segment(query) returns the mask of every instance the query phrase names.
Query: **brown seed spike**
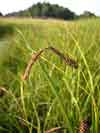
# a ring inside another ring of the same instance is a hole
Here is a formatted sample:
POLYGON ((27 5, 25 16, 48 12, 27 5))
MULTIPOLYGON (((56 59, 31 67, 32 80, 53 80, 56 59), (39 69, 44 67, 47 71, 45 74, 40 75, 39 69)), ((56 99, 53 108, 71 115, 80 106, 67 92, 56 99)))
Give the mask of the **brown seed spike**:
POLYGON ((52 52, 59 56, 62 60, 64 60, 66 64, 70 65, 71 67, 78 68, 78 63, 76 61, 72 59, 68 56, 65 57, 64 54, 63 54, 58 50, 52 47, 47 47, 49 48, 45 48, 32 55, 31 59, 30 59, 28 64, 26 68, 23 77, 22 75, 22 80, 26 80, 29 76, 32 66, 39 58, 42 53, 47 50, 52 50, 52 52))
POLYGON ((28 77, 30 73, 32 66, 38 59, 45 49, 43 49, 39 51, 35 54, 32 54, 32 56, 26 68, 23 76, 22 77, 23 80, 26 80, 28 77))
POLYGON ((90 126, 89 121, 87 120, 83 120, 80 122, 79 133, 88 133, 90 126))
POLYGON ((48 48, 50 49, 59 56, 61 57, 59 58, 62 58, 65 62, 67 64, 71 66, 71 67, 78 68, 78 64, 75 60, 71 59, 67 54, 67 56, 63 56, 65 55, 60 52, 58 52, 60 51, 55 48, 51 47, 48 48))

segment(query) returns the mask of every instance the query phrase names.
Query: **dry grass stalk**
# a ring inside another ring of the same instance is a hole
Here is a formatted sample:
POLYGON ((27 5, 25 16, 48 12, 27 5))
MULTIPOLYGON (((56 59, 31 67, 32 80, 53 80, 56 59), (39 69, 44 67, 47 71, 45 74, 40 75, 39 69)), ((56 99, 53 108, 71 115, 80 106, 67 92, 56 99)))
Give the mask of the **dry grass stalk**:
POLYGON ((90 126, 89 121, 87 120, 83 120, 80 122, 79 133, 88 133, 90 126))
POLYGON ((0 97, 4 96, 5 92, 5 88, 4 87, 0 87, 0 97))
POLYGON ((60 127, 56 127, 54 128, 53 128, 49 130, 45 131, 45 133, 50 133, 58 131, 61 131, 65 129, 65 128, 60 127))
POLYGON ((33 54, 25 70, 24 74, 22 78, 23 80, 27 80, 27 79, 29 76, 32 66, 39 58, 42 53, 46 50, 50 50, 57 55, 63 60, 64 60, 66 64, 70 65, 71 67, 78 68, 78 64, 75 60, 71 59, 68 55, 67 57, 63 55, 65 54, 62 53, 58 50, 52 47, 47 47, 49 48, 45 48, 39 51, 35 54, 33 54))

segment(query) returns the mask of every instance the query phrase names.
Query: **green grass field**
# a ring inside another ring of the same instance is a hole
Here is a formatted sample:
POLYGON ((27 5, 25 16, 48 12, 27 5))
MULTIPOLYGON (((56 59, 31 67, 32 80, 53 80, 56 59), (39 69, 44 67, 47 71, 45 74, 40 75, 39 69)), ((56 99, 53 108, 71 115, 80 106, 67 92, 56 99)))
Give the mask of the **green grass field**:
POLYGON ((7 18, 3 19, 1 17, 0 22, 0 133, 36 133, 35 128, 37 129, 37 133, 42 133, 49 129, 56 127, 63 127, 67 128, 63 133, 78 133, 80 121, 88 118, 91 122, 90 129, 89 133, 99 133, 100 129, 100 64, 100 19, 92 19, 73 21, 66 21, 47 19, 49 20, 31 19, 16 19, 12 18, 8 19, 7 18), (69 66, 60 58, 51 51, 44 52, 41 56, 35 63, 32 67, 32 69, 28 79, 24 81, 21 78, 32 55, 34 53, 43 48, 49 47, 47 46, 52 46, 56 48, 66 56, 67 54, 78 62, 78 69, 74 69, 69 66))

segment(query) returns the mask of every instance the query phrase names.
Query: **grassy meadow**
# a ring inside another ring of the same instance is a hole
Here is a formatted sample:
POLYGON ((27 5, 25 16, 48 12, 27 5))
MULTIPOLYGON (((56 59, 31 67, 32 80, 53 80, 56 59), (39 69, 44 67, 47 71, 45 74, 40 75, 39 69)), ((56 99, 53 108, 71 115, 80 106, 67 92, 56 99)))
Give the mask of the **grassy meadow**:
POLYGON ((0 133, 45 133, 46 130, 56 127, 62 127, 67 128, 61 132, 68 133, 78 133, 80 121, 88 118, 91 123, 89 133, 99 133, 100 129, 100 64, 100 19, 90 19, 74 21, 67 21, 47 19, 48 20, 34 19, 2 18, 0 20, 0 133), (58 49, 62 53, 66 56, 69 55, 73 59, 75 59, 78 63, 78 67, 79 68, 75 69, 69 66, 60 58, 51 51, 47 51, 42 54, 40 58, 36 61, 32 67, 31 72, 27 80, 23 80, 21 78, 25 71, 27 65, 33 53, 36 53, 38 50, 51 46, 58 49))

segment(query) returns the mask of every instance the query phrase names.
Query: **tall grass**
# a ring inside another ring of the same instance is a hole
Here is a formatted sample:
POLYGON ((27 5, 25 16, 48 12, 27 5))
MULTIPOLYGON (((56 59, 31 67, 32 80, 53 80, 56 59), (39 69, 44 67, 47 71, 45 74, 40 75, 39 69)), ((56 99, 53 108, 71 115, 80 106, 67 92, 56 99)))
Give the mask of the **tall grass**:
POLYGON ((99 28, 100 26, 99 19, 93 19, 68 22, 64 21, 48 20, 31 20, 23 19, 25 20, 15 19, 0 19, 1 24, 0 26, 2 30, 4 29, 3 33, 0 37, 0 87, 0 93, 3 93, 0 96, 0 132, 18 133, 18 132, 22 133, 45 132, 45 131, 55 127, 62 127, 66 128, 64 132, 74 133, 78 133, 79 123, 83 120, 87 118, 91 121, 90 129, 89 133, 99 133, 100 129, 100 123, 99 119, 100 109, 100 83, 99 85, 100 77, 100 62, 99 64, 100 56, 100 36, 100 32, 99 28), (39 50, 51 46, 57 49, 66 56, 68 55, 73 59, 77 60, 78 64, 78 69, 70 68, 72 67, 66 65, 64 61, 50 51, 42 53, 40 59, 36 61, 32 67, 31 72, 27 80, 23 81, 21 78, 30 59, 33 53, 35 53, 39 50), (12 32, 8 32, 10 27, 12 32))

